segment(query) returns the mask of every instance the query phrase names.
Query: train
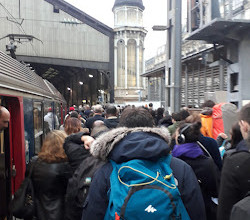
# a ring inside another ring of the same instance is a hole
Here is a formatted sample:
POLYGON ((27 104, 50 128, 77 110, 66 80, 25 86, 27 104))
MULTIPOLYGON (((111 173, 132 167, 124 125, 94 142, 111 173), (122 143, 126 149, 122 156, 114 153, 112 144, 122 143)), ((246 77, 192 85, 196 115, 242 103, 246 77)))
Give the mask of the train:
POLYGON ((12 58, 8 55, 1 51, 0 52, 0 104, 8 109, 11 115, 8 129, 6 129, 0 133, 0 215, 0 219, 11 219, 11 214, 9 209, 9 205, 14 192, 18 189, 25 176, 26 165, 27 165, 32 157, 38 154, 42 145, 43 139, 50 130, 59 129, 60 124, 62 124, 67 110, 67 104, 64 98, 54 86, 48 81, 39 76, 26 65, 12 58), (52 126, 48 126, 48 123, 43 119, 48 112, 52 112, 52 126))

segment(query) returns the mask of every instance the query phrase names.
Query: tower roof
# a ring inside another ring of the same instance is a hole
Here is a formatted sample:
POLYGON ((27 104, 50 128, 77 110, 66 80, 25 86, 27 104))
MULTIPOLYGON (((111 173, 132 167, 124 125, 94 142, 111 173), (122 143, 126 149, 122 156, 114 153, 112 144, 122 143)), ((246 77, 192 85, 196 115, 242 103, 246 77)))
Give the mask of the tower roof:
POLYGON ((142 0, 115 0, 114 6, 113 7, 113 11, 115 7, 124 6, 136 6, 143 10, 146 8, 144 6, 142 0))

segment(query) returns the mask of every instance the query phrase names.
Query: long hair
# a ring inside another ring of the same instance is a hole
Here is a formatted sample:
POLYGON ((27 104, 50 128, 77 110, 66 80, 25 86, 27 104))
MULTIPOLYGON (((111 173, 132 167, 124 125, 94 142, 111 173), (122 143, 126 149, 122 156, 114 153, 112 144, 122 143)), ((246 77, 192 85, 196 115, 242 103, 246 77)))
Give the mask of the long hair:
POLYGON ((52 163, 63 162, 68 160, 67 156, 64 151, 63 146, 64 141, 67 136, 65 132, 60 130, 54 130, 47 134, 47 135, 43 143, 40 153, 38 154, 38 158, 48 163, 52 163))
POLYGON ((72 117, 68 118, 65 122, 65 127, 64 129, 67 135, 69 135, 73 133, 78 133, 80 131, 81 127, 81 121, 77 118, 70 118, 72 117))

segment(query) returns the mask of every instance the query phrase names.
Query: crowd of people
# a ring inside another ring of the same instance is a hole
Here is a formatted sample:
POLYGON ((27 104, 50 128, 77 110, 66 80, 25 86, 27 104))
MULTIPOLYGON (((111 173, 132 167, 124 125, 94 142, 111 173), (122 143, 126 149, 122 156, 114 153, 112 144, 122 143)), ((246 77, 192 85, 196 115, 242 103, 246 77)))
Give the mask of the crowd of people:
POLYGON ((213 108, 215 104, 210 100, 205 102, 201 112, 190 112, 186 109, 170 114, 163 108, 154 109, 151 102, 148 107, 127 106, 123 109, 110 104, 104 107, 98 104, 91 107, 87 105, 78 109, 71 107, 63 125, 57 130, 52 131, 46 136, 39 156, 30 163, 34 165, 32 176, 36 197, 36 218, 40 220, 47 219, 80 219, 84 220, 117 219, 163 219, 222 220, 237 219, 237 211, 235 205, 246 197, 250 190, 250 103, 241 108, 237 114, 239 119, 231 125, 230 133, 222 132, 215 138, 213 132, 213 108))

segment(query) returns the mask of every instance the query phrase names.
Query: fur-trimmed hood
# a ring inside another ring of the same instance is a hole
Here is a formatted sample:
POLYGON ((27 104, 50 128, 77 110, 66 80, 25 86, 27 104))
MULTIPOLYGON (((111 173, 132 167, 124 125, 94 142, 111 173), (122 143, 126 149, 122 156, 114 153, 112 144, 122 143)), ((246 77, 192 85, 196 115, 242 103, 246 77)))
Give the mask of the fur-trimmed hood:
POLYGON ((132 128, 120 127, 106 132, 101 135, 95 140, 91 146, 90 151, 92 155, 99 158, 103 160, 111 159, 117 162, 121 162, 132 159, 145 159, 154 160, 169 153, 170 149, 169 144, 170 140, 170 135, 167 128, 156 128, 142 127, 132 128))

